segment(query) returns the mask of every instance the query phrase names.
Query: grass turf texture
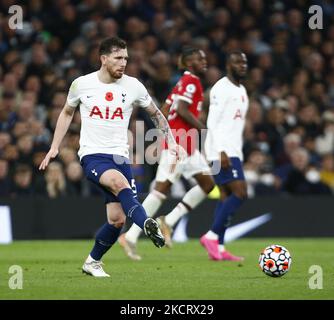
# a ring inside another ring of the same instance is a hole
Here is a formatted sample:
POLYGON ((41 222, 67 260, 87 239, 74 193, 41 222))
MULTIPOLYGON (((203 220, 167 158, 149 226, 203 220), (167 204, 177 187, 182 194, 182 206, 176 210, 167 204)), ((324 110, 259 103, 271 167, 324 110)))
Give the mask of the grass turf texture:
POLYGON ((0 246, 0 299, 122 299, 126 300, 155 299, 208 299, 217 300, 234 299, 334 299, 334 238, 325 239, 244 239, 231 243, 228 247, 233 253, 245 256, 246 260, 243 264, 232 262, 218 262, 208 261, 206 252, 195 239, 183 244, 175 244, 172 250, 165 248, 159 249, 146 239, 139 242, 139 250, 144 260, 137 262, 129 260, 124 254, 120 246, 116 244, 104 257, 105 271, 111 274, 111 278, 94 278, 81 273, 81 266, 94 241, 17 241, 13 244, 0 246), (292 269, 282 278, 272 278, 265 275, 257 266, 260 250, 271 244, 279 244, 287 247, 292 256, 292 269), (8 272, 10 265, 20 265, 23 270, 23 290, 9 290, 8 281, 11 276, 8 272), (311 265, 321 265, 323 272, 323 290, 313 290, 309 289, 309 279, 314 275, 308 272, 311 265))

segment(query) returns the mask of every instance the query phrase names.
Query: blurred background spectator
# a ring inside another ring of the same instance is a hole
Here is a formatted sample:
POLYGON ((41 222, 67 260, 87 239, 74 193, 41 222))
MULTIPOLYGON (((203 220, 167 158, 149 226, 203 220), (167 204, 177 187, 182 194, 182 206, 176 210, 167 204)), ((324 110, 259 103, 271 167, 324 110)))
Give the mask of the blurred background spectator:
POLYGON ((13 183, 12 187, 11 192, 14 197, 17 196, 33 196, 34 194, 32 170, 30 166, 26 164, 18 164, 16 167, 14 172, 13 183))
MULTIPOLYGON (((30 1, 0 1, 0 196, 42 194, 52 197, 71 195, 89 196, 100 193, 83 178, 77 155, 81 116, 77 112, 56 162, 44 174, 38 171, 38 164, 48 149, 58 116, 64 104, 69 86, 76 77, 99 69, 98 45, 100 40, 109 36, 117 35, 127 40, 130 58, 126 74, 137 77, 146 85, 157 104, 161 105, 181 74, 178 68, 178 54, 184 45, 197 46, 206 52, 210 64, 203 82, 207 105, 209 89, 225 72, 226 52, 240 48, 248 55, 249 73, 245 82, 250 98, 250 106, 245 131, 245 168, 251 195, 281 193, 326 193, 334 191, 334 22, 333 7, 329 1, 251 0, 172 0, 123 0, 99 1, 55 0, 49 1, 36 0, 30 1), (308 8, 313 4, 322 5, 324 14, 323 30, 308 29, 308 8), (8 8, 12 3, 23 7, 23 29, 11 30, 8 25, 8 8)), ((139 160, 143 155, 135 149, 133 167, 139 193, 146 193, 155 174, 156 166, 142 164, 139 160)), ((135 110, 129 128, 135 135, 138 128, 134 123, 138 119, 144 122, 143 131, 137 132, 141 137, 153 124, 143 110, 135 110)))

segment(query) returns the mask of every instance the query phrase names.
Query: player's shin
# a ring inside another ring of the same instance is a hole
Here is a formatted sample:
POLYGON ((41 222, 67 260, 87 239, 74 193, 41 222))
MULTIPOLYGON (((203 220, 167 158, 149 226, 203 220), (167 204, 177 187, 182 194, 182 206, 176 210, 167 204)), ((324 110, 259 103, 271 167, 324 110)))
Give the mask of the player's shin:
MULTIPOLYGON (((153 217, 159 209, 166 197, 165 195, 155 190, 153 190, 145 199, 142 205, 145 210, 148 217, 153 217)), ((136 243, 142 231, 141 227, 140 229, 136 224, 133 224, 128 231, 127 231, 125 236, 126 240, 132 243, 136 243)))
POLYGON ((225 240, 225 235, 227 228, 231 225, 232 217, 233 216, 228 216, 224 222, 223 221, 223 226, 221 227, 221 231, 219 235, 219 246, 220 252, 224 251, 225 250, 224 246, 225 240))
POLYGON ((200 186, 196 185, 196 186, 189 190, 185 195, 180 203, 167 215, 166 214, 165 221, 169 227, 173 227, 179 220, 179 219, 202 202, 207 196, 207 195, 200 186))
POLYGON ((214 216, 214 221, 211 230, 218 234, 221 234, 223 230, 224 226, 225 223, 230 216, 234 214, 236 210, 240 207, 244 200, 238 197, 233 194, 230 195, 230 196, 226 198, 223 202, 219 201, 216 208, 214 216))
POLYGON ((98 231, 96 235, 95 245, 94 246, 90 254, 90 255, 93 259, 97 261, 101 260, 102 257, 110 248, 116 241, 120 233, 121 229, 122 228, 117 228, 109 223, 105 223, 98 231))
POLYGON ((134 223, 142 229, 144 228, 144 223, 147 218, 147 215, 143 207, 136 198, 135 198, 132 190, 128 188, 126 188, 122 190, 117 195, 119 199, 124 212, 125 213, 127 217, 131 218, 134 223))

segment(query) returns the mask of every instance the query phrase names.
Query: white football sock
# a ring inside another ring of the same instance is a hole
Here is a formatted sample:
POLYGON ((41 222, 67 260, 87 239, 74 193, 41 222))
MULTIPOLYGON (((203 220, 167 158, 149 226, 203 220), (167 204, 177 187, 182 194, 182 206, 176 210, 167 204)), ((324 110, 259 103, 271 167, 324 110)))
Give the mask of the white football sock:
POLYGON ((225 249, 224 245, 219 244, 219 252, 224 252, 225 250, 225 249))
POLYGON ((96 260, 92 258, 90 254, 89 255, 86 260, 85 262, 87 263, 91 263, 92 261, 96 261, 96 260))
POLYGON ((173 227, 182 216, 189 212, 189 210, 183 203, 187 204, 189 207, 193 209, 207 197, 207 195, 200 186, 197 185, 188 191, 185 195, 182 200, 170 213, 166 215, 165 220, 167 224, 171 227, 173 227))
MULTIPOLYGON (((159 209, 163 202, 166 198, 166 196, 160 192, 153 189, 145 199, 142 205, 144 208, 148 217, 153 217, 159 209)), ((142 231, 142 229, 135 224, 132 224, 132 225, 125 235, 126 240, 132 243, 136 243, 142 231)))
POLYGON ((168 226, 173 227, 179 219, 189 211, 187 207, 181 202, 177 204, 177 205, 170 213, 165 216, 165 221, 168 226))
POLYGON ((212 240, 218 240, 219 238, 218 234, 214 233, 213 231, 209 230, 206 234, 205 236, 209 239, 212 240))

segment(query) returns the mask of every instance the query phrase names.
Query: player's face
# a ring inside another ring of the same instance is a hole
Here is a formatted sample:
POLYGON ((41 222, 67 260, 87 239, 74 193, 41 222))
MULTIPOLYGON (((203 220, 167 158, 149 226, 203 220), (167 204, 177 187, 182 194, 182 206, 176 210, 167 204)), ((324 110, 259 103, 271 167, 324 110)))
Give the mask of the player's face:
POLYGON ((195 74, 204 74, 207 70, 207 64, 206 53, 205 55, 204 51, 200 50, 200 51, 193 54, 192 65, 193 69, 195 74))
POLYGON ((240 79, 244 79, 246 76, 248 67, 247 62, 247 58, 245 54, 243 53, 241 54, 233 54, 231 58, 229 63, 229 67, 230 71, 235 79, 239 80, 240 79))
POLYGON ((102 63, 106 68, 111 77, 116 79, 120 79, 123 75, 124 74, 126 65, 127 65, 128 57, 127 49, 113 49, 111 53, 107 55, 103 55, 102 58, 102 63))

